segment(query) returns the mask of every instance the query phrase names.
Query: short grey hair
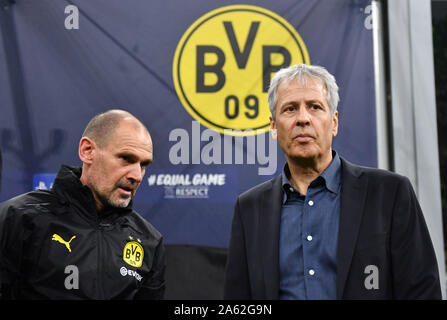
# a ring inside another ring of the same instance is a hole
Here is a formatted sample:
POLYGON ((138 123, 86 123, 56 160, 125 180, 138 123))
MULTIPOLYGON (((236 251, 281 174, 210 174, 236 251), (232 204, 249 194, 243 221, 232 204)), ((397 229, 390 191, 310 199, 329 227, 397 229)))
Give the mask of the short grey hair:
POLYGON ((327 94, 327 99, 332 115, 336 111, 339 101, 338 86, 334 76, 327 71, 324 67, 315 65, 298 64, 279 70, 272 79, 268 92, 268 102, 270 111, 274 120, 276 115, 277 91, 278 87, 282 82, 289 83, 294 80, 300 81, 301 83, 305 84, 306 80, 311 79, 319 80, 324 84, 327 94))

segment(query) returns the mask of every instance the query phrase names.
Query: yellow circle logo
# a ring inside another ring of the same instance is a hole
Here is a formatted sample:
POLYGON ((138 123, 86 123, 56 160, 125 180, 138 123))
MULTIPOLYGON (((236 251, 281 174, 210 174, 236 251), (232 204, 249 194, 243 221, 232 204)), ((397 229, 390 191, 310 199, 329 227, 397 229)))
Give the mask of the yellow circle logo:
POLYGON ((173 76, 175 88, 180 100, 187 111, 203 125, 222 133, 236 135, 250 135, 268 131, 270 126, 267 93, 270 82, 275 72, 284 67, 299 63, 310 63, 306 46, 294 27, 281 17, 273 12, 260 7, 248 5, 231 5, 214 10, 201 17, 191 25, 182 37, 176 49, 173 64, 173 76))
POLYGON ((133 241, 126 243, 126 244, 123 251, 123 260, 128 264, 134 267, 141 267, 143 261, 144 253, 143 247, 138 243, 133 241))

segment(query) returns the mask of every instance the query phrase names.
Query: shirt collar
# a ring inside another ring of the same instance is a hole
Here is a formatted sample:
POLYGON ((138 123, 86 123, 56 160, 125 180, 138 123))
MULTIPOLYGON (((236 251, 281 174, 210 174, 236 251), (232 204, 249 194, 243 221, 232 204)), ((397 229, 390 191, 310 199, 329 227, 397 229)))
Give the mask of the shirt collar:
POLYGON ((339 191, 340 187, 341 167, 341 163, 340 158, 335 150, 332 151, 333 159, 330 165, 325 169, 321 175, 324 179, 326 183, 326 187, 332 192, 337 194, 339 191))
MULTIPOLYGON (((319 177, 322 177, 325 182, 326 188, 330 191, 336 194, 340 191, 341 171, 341 163, 340 158, 338 154, 335 150, 332 150, 332 160, 329 166, 323 171, 319 177)), ((282 172, 282 185, 285 192, 285 196, 283 199, 283 204, 286 199, 286 196, 289 190, 292 185, 289 180, 291 175, 289 167, 287 161, 282 172)))

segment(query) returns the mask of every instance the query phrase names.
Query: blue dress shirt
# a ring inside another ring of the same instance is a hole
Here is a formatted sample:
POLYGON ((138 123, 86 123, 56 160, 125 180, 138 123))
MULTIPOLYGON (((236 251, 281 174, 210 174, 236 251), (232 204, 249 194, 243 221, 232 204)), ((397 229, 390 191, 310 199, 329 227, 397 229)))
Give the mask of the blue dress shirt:
POLYGON ((303 300, 336 299, 337 250, 340 207, 341 168, 340 159, 337 153, 333 150, 333 160, 320 176, 310 183, 306 195, 300 194, 290 183, 290 171, 286 162, 282 175, 282 183, 284 190, 283 203, 281 213, 279 251, 280 291, 280 299, 298 299, 303 300))

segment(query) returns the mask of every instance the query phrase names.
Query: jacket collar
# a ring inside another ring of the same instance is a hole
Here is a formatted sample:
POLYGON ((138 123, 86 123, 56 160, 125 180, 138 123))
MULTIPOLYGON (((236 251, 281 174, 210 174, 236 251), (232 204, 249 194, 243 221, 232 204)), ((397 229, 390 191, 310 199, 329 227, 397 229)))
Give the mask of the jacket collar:
POLYGON ((262 260, 264 284, 264 289, 265 299, 274 300, 279 299, 279 243, 280 221, 281 210, 284 193, 282 186, 282 179, 280 175, 270 181, 270 183, 263 196, 263 203, 261 207, 261 211, 259 216, 260 234, 259 233, 260 238, 258 252, 262 253, 262 260))
POLYGON ((52 189, 59 197, 61 204, 68 205, 75 207, 80 214, 85 217, 96 222, 113 220, 118 217, 126 214, 132 211, 132 200, 126 208, 106 208, 100 212, 97 210, 95 200, 91 189, 81 183, 80 179, 82 172, 82 168, 76 167, 72 167, 65 165, 61 165, 54 182, 52 189))
POLYGON ((340 213, 339 230, 337 254, 337 299, 342 299, 345 286, 357 240, 361 222, 364 213, 368 183, 367 175, 364 175, 361 167, 354 165, 347 161, 341 158, 342 172, 341 200, 340 207, 340 213))

